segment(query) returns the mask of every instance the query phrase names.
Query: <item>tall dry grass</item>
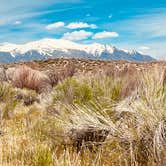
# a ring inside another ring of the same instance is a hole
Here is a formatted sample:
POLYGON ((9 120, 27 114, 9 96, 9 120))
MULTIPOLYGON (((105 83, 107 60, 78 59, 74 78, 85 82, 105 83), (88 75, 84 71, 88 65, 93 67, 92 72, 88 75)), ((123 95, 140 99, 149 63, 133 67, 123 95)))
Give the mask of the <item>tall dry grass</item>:
POLYGON ((67 78, 72 77, 75 73, 75 68, 74 64, 68 64, 68 65, 64 67, 64 69, 59 70, 55 69, 51 69, 46 73, 49 79, 50 83, 52 87, 56 86, 58 83, 59 82, 67 78))
MULTIPOLYGON (((40 103, 35 102, 27 106, 18 100, 16 104, 11 108, 8 107, 8 111, 11 112, 11 116, 7 118, 4 115, 1 119, 0 136, 0 144, 1 148, 0 159, 0 165, 22 165, 43 166, 64 165, 71 166, 76 165, 81 166, 92 165, 101 166, 105 165, 136 166, 155 166, 166 165, 166 119, 166 100, 165 73, 163 68, 158 67, 141 73, 138 78, 139 84, 134 88, 130 94, 124 95, 127 90, 123 92, 126 87, 126 81, 128 80, 133 84, 131 79, 133 78, 126 75, 125 78, 121 77, 99 76, 86 75, 78 76, 65 80, 60 83, 53 89, 51 94, 40 99, 40 103)), ((0 88, 1 94, 8 94, 13 99, 13 93, 9 94, 4 90, 0 88)), ((2 100, 1 104, 4 105, 7 101, 4 95, 2 95, 2 100)), ((2 112, 7 109, 1 106, 2 112)), ((16 89, 10 89, 17 93, 16 89)), ((130 83, 127 87, 130 88, 130 83)))
POLYGON ((40 93, 41 92, 45 90, 48 90, 50 88, 49 81, 48 77, 42 73, 36 70, 34 70, 26 66, 21 66, 17 68, 16 68, 14 72, 13 73, 11 80, 13 85, 14 86, 18 88, 26 88, 34 90, 40 93))

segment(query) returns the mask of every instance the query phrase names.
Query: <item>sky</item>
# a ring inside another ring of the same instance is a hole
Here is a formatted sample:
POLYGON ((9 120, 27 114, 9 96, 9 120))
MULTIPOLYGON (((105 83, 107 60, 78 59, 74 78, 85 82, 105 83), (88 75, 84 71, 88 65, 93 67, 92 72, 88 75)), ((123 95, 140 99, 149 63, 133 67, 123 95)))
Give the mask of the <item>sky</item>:
POLYGON ((0 43, 7 42, 16 43, 20 44, 45 38, 53 38, 70 40, 79 43, 95 43, 110 44, 120 48, 132 50, 133 49, 162 60, 166 60, 166 0, 35 0, 0 0, 0 43))

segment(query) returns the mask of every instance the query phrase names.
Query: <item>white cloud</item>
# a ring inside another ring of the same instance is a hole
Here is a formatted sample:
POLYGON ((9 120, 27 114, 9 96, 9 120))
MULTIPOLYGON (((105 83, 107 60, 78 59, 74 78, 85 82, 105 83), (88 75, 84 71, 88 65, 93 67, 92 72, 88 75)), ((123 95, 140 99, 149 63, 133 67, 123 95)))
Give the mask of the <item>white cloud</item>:
POLYGON ((66 26, 66 27, 70 29, 75 29, 86 28, 90 28, 94 29, 98 27, 94 24, 89 24, 85 22, 73 22, 69 24, 66 26))
POLYGON ((17 21, 14 22, 14 25, 18 25, 22 24, 22 22, 17 20, 17 21))
POLYGON ((61 27, 65 27, 69 29, 74 29, 89 28, 94 29, 98 27, 94 24, 89 24, 85 22, 73 22, 69 23, 66 27, 64 22, 56 22, 51 24, 50 24, 46 26, 46 29, 49 30, 56 29, 61 27))
POLYGON ((149 50, 151 48, 146 46, 142 46, 138 49, 145 50, 149 50))
POLYGON ((89 37, 93 35, 93 33, 92 32, 88 32, 84 30, 79 30, 81 31, 68 32, 64 34, 63 39, 75 41, 83 40, 88 38, 89 37))
POLYGON ((112 15, 110 15, 107 17, 111 19, 112 17, 112 15))
POLYGON ((64 27, 65 23, 63 22, 55 22, 55 23, 47 25, 46 28, 48 30, 56 29, 62 27, 64 27))
POLYGON ((119 36, 120 35, 116 32, 112 32, 104 31, 102 32, 96 33, 93 37, 93 39, 97 39, 108 38, 114 38, 119 36))

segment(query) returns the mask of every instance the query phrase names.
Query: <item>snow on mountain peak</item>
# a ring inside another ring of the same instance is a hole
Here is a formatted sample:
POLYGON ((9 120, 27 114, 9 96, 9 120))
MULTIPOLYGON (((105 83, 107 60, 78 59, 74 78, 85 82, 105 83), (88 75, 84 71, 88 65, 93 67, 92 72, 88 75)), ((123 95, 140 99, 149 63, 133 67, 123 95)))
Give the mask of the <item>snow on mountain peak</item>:
POLYGON ((2 55, 7 54, 12 56, 13 58, 12 60, 16 59, 20 60, 29 59, 40 59, 50 57, 69 57, 86 58, 117 59, 121 59, 132 60, 133 58, 137 60, 146 59, 152 59, 151 57, 147 57, 140 53, 134 50, 135 51, 130 51, 117 48, 111 45, 105 44, 94 43, 90 44, 78 44, 74 42, 63 39, 52 39, 46 38, 40 40, 31 42, 24 44, 20 44, 4 43, 0 44, 0 55, 2 55))
POLYGON ((56 49, 65 51, 70 50, 77 50, 87 52, 87 53, 95 55, 95 56, 100 55, 105 51, 107 50, 109 53, 113 53, 113 47, 109 45, 104 45, 97 43, 90 44, 88 45, 82 44, 78 44, 67 40, 61 39, 51 39, 48 38, 37 41, 35 41, 24 44, 20 44, 20 45, 8 43, 0 44, 0 51, 8 52, 17 53, 23 54, 29 51, 35 50, 41 53, 46 53, 54 51, 56 49))

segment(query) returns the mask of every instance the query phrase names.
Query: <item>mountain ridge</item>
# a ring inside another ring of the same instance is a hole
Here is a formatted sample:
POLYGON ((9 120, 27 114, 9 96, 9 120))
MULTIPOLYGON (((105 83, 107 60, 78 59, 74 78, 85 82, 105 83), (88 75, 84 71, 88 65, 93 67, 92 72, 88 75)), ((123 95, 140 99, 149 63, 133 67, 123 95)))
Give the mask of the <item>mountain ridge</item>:
POLYGON ((119 60, 140 61, 151 61, 156 60, 150 56, 142 54, 140 52, 133 50, 134 51, 123 50, 125 49, 120 49, 114 46, 106 44, 93 43, 88 45, 89 44, 78 44, 67 40, 61 39, 50 39, 46 38, 41 40, 31 42, 24 44, 1 43, 0 46, 0 61, 9 63, 12 62, 26 61, 39 60, 50 58, 62 58, 60 57, 69 58, 79 58, 92 59, 119 60))

